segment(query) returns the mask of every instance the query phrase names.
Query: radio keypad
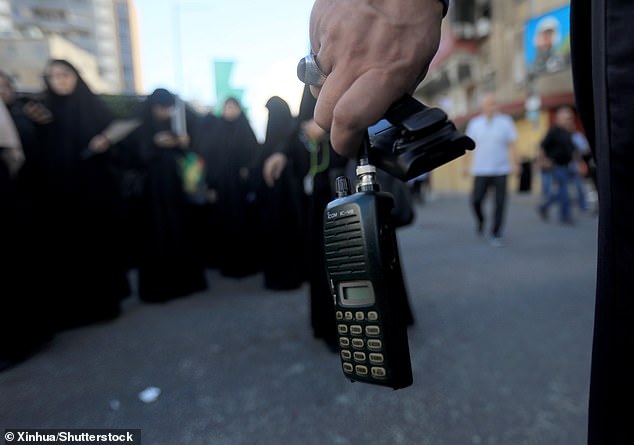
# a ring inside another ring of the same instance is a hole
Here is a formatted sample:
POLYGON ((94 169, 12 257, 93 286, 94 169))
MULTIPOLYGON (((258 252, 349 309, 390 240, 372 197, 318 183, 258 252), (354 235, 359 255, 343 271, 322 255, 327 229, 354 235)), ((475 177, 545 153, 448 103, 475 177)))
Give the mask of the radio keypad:
POLYGON ((356 351, 355 351, 353 355, 356 362, 365 362, 366 360, 366 355, 364 352, 356 351))
POLYGON ((352 344, 353 348, 358 349, 364 349, 365 345, 365 343, 363 339, 357 338, 353 338, 352 340, 352 344))
POLYGON ((337 329, 339 336, 340 354, 343 369, 346 374, 355 374, 364 378, 387 379, 387 371, 385 367, 385 357, 383 351, 383 343, 381 339, 382 331, 378 323, 379 316, 377 311, 367 311, 358 310, 354 311, 337 311, 336 315, 338 323, 337 329))
POLYGON ((381 367, 371 367, 371 373, 372 377, 379 379, 384 378, 386 378, 386 372, 385 368, 381 367))

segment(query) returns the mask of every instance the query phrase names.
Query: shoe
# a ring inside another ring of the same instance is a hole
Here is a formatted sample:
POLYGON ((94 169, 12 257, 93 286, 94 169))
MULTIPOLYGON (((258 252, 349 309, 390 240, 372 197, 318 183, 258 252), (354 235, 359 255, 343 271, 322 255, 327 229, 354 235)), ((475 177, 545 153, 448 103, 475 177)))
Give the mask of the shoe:
POLYGON ((548 220, 548 216, 547 209, 540 205, 540 206, 537 207, 537 211, 540 217, 543 221, 547 221, 548 220))
POLYGON ((477 222, 476 233, 478 237, 482 237, 484 228, 484 222, 482 221, 477 222))
POLYGON ((504 247, 504 244, 501 237, 497 236, 495 236, 491 238, 489 242, 492 247, 499 248, 504 247))

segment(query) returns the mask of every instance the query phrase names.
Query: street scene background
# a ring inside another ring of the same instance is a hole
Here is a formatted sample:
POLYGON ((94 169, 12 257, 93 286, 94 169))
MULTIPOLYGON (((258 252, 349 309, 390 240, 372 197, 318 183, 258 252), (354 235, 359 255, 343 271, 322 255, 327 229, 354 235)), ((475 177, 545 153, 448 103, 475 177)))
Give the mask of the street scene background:
POLYGON ((408 331, 414 379, 412 387, 396 390, 347 381, 341 370, 338 357, 310 335, 307 287, 285 292, 263 291, 261 274, 237 280, 209 271, 209 290, 162 305, 142 305, 134 296, 126 300, 123 315, 116 320, 60 333, 55 341, 31 359, 0 374, 0 428, 141 428, 144 445, 180 444, 241 445, 286 443, 311 445, 368 443, 429 445, 468 444, 578 445, 585 442, 596 261, 596 218, 580 217, 574 227, 542 222, 535 211, 536 196, 529 194, 511 195, 504 248, 493 248, 475 233, 466 195, 441 195, 417 207, 416 221, 398 233, 404 273, 416 322, 408 331), (139 395, 149 388, 159 388, 159 394, 144 403, 139 395))

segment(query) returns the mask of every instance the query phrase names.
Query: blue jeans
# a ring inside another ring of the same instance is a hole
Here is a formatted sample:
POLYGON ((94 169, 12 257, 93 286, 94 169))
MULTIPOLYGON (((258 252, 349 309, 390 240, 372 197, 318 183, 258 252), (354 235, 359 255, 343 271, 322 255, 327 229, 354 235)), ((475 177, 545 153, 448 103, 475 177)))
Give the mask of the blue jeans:
POLYGON ((552 204, 558 203, 560 211, 560 220, 563 222, 567 222, 571 221, 570 202, 568 191, 568 186, 572 178, 571 173, 567 165, 556 165, 551 171, 552 179, 556 187, 556 191, 551 189, 545 201, 541 206, 543 210, 547 211, 552 204))
POLYGON ((574 183, 577 194, 577 201, 578 205, 581 210, 588 210, 588 206, 585 195, 586 191, 585 188, 584 179, 578 172, 574 171, 571 174, 574 183))

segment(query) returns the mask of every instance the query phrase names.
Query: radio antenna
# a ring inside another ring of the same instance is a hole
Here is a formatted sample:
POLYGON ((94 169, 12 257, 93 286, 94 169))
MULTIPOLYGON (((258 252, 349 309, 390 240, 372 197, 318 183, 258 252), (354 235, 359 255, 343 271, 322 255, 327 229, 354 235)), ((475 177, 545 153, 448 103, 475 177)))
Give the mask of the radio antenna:
POLYGON ((369 133, 367 130, 364 134, 363 142, 362 142, 358 156, 357 163, 358 166, 367 165, 369 164, 369 158, 370 144, 369 133))
POLYGON ((376 179, 376 167, 370 164, 369 159, 370 141, 368 132, 366 130, 364 137, 363 143, 360 150, 357 162, 356 173, 358 182, 357 185, 357 191, 380 191, 380 186, 376 179))

